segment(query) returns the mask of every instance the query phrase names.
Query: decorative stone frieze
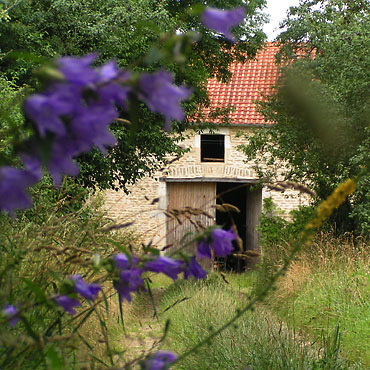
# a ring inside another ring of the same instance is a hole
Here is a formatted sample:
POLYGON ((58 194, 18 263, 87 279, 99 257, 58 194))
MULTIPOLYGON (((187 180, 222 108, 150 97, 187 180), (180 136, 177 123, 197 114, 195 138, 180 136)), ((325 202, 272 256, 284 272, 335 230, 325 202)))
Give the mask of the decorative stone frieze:
POLYGON ((178 166, 171 166, 168 170, 164 172, 164 177, 169 178, 200 177, 198 176, 209 177, 213 176, 219 178, 223 177, 243 179, 256 179, 257 177, 254 170, 246 166, 236 166, 221 164, 199 164, 201 165, 178 166))

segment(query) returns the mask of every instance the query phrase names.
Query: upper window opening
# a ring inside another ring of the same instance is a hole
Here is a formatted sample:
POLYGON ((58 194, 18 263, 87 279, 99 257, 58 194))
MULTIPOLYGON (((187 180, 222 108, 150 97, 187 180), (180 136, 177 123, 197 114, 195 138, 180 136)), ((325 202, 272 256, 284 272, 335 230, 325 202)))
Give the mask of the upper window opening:
POLYGON ((225 158, 225 135, 201 135, 201 162, 224 162, 225 158))

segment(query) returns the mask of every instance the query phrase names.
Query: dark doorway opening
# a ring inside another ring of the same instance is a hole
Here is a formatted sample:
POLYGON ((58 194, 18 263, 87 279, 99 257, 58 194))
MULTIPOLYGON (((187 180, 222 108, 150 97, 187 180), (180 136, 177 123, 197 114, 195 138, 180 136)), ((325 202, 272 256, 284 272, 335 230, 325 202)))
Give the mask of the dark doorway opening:
MULTIPOLYGON (((235 183, 221 182, 216 185, 217 203, 218 205, 229 204, 238 208, 240 212, 231 211, 225 212, 216 209, 216 223, 223 226, 224 229, 228 230, 233 225, 237 226, 238 233, 242 241, 242 246, 243 250, 240 250, 239 244, 235 241, 233 243, 235 252, 243 253, 247 248, 246 235, 247 237, 247 194, 249 190, 249 185, 245 184, 235 183)), ((230 271, 240 272, 244 271, 246 267, 246 263, 245 259, 240 258, 233 256, 228 256, 224 258, 216 258, 215 263, 219 269, 222 269, 230 271)))

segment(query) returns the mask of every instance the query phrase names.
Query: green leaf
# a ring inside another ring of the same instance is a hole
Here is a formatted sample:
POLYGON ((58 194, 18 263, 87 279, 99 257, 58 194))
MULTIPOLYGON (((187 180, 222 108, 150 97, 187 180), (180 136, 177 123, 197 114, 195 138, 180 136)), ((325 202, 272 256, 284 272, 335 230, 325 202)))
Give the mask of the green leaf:
POLYGON ((51 370, 63 370, 65 369, 63 360, 59 354, 56 348, 50 346, 46 353, 46 359, 48 367, 51 370))

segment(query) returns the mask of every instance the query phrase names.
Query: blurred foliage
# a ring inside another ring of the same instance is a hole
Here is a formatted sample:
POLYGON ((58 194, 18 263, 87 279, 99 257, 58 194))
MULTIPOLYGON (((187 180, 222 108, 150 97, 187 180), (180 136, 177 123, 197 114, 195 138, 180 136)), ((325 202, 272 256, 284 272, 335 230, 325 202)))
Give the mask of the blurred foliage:
POLYGON ((123 249, 139 245, 138 236, 128 231, 115 232, 106 230, 113 222, 106 218, 100 207, 101 199, 95 197, 86 201, 87 191, 66 178, 59 189, 55 189, 49 179, 45 179, 32 189, 34 200, 34 207, 23 213, 19 212, 17 220, 5 214, 0 213, 0 248, 1 252, 0 269, 0 308, 12 303, 21 309, 21 322, 10 330, 9 325, 2 320, 0 327, 0 369, 78 369, 85 363, 93 367, 95 363, 100 365, 109 359, 109 341, 102 343, 98 341, 107 334, 107 327, 102 324, 100 319, 107 316, 111 312, 110 287, 107 283, 106 292, 107 296, 100 295, 96 305, 85 302, 76 315, 72 317, 53 304, 50 298, 57 293, 66 277, 78 273, 88 280, 104 283, 106 276, 101 272, 94 274, 92 262, 97 254, 103 259, 123 249), (96 351, 97 342, 104 349, 99 352, 96 351))
POLYGON ((20 89, 13 83, 0 75, 0 97, 1 95, 0 104, 0 165, 11 164, 16 164, 16 159, 14 155, 14 146, 23 139, 25 139, 27 135, 27 131, 25 131, 23 126, 24 120, 21 109, 21 105, 24 97, 24 91, 20 89))
POLYGON ((312 219, 315 213, 315 208, 310 206, 304 206, 292 211, 287 215, 273 202, 272 198, 265 198, 263 201, 263 211, 260 218, 260 224, 259 228, 261 247, 263 251, 263 255, 261 261, 261 270, 267 272, 269 277, 273 269, 282 264, 289 253, 291 243, 298 238, 308 221, 312 219))
MULTIPOLYGON (((277 284, 277 289, 271 292, 266 301, 270 309, 297 332, 304 333, 306 341, 310 338, 312 342, 327 343, 326 339, 339 325, 340 337, 340 346, 339 357, 345 358, 356 364, 355 369, 361 369, 368 368, 370 364, 370 348, 368 342, 370 328, 367 322, 370 311, 369 300, 370 288, 369 260, 370 255, 369 242, 365 238, 357 237, 350 233, 334 237, 333 233, 322 231, 316 235, 311 245, 305 247, 292 263, 284 276, 277 284)), ((269 245, 262 272, 268 273, 278 267, 287 254, 286 247, 278 245, 269 245)), ((324 369, 338 369, 330 362, 324 362, 324 369)))
POLYGON ((324 199, 340 182, 349 177, 358 176, 358 192, 331 216, 332 223, 338 232, 353 231, 366 234, 370 234, 369 221, 370 198, 369 191, 369 164, 370 62, 368 51, 370 47, 370 5, 368 1, 355 0, 347 1, 343 0, 315 1, 301 0, 299 6, 290 8, 288 17, 282 24, 287 28, 278 38, 281 48, 279 59, 282 72, 274 94, 261 104, 261 110, 265 118, 275 123, 268 129, 260 130, 243 150, 249 158, 256 158, 260 163, 265 162, 272 166, 276 166, 275 170, 260 171, 261 176, 270 177, 279 173, 286 179, 303 183, 311 187, 317 194, 317 201, 324 199), (281 161, 288 165, 282 169, 281 161))
MULTIPOLYGON (((244 41, 233 45, 202 25, 199 18, 205 3, 209 6, 228 8, 245 5, 243 0, 212 1, 202 2, 191 0, 182 1, 164 0, 138 0, 116 1, 88 0, 83 2, 72 0, 23 0, 9 10, 7 21, 0 22, 0 67, 3 77, 20 87, 27 85, 33 88, 38 88, 38 81, 32 71, 49 60, 64 55, 83 55, 93 52, 99 52, 99 63, 112 59, 116 59, 120 67, 138 71, 150 71, 163 67, 176 74, 176 83, 192 86, 194 92, 192 100, 183 105, 190 116, 199 105, 208 103, 205 86, 207 78, 217 76, 226 81, 230 76, 227 67, 232 61, 254 56, 265 37, 260 28, 265 18, 260 11, 264 4, 264 0, 248 1, 246 22, 234 30, 235 35, 244 41), (201 38, 194 34, 195 30, 200 32, 201 38)), ((162 167, 168 154, 178 155, 184 151, 176 144, 181 137, 181 133, 190 123, 175 123, 173 133, 169 135, 163 131, 163 117, 149 112, 144 106, 136 103, 130 110, 139 112, 136 117, 128 116, 122 111, 122 117, 132 123, 123 121, 115 123, 113 129, 119 140, 118 145, 105 156, 98 151, 83 155, 79 160, 81 167, 81 182, 87 187, 120 188, 127 190, 127 185, 162 167)))

